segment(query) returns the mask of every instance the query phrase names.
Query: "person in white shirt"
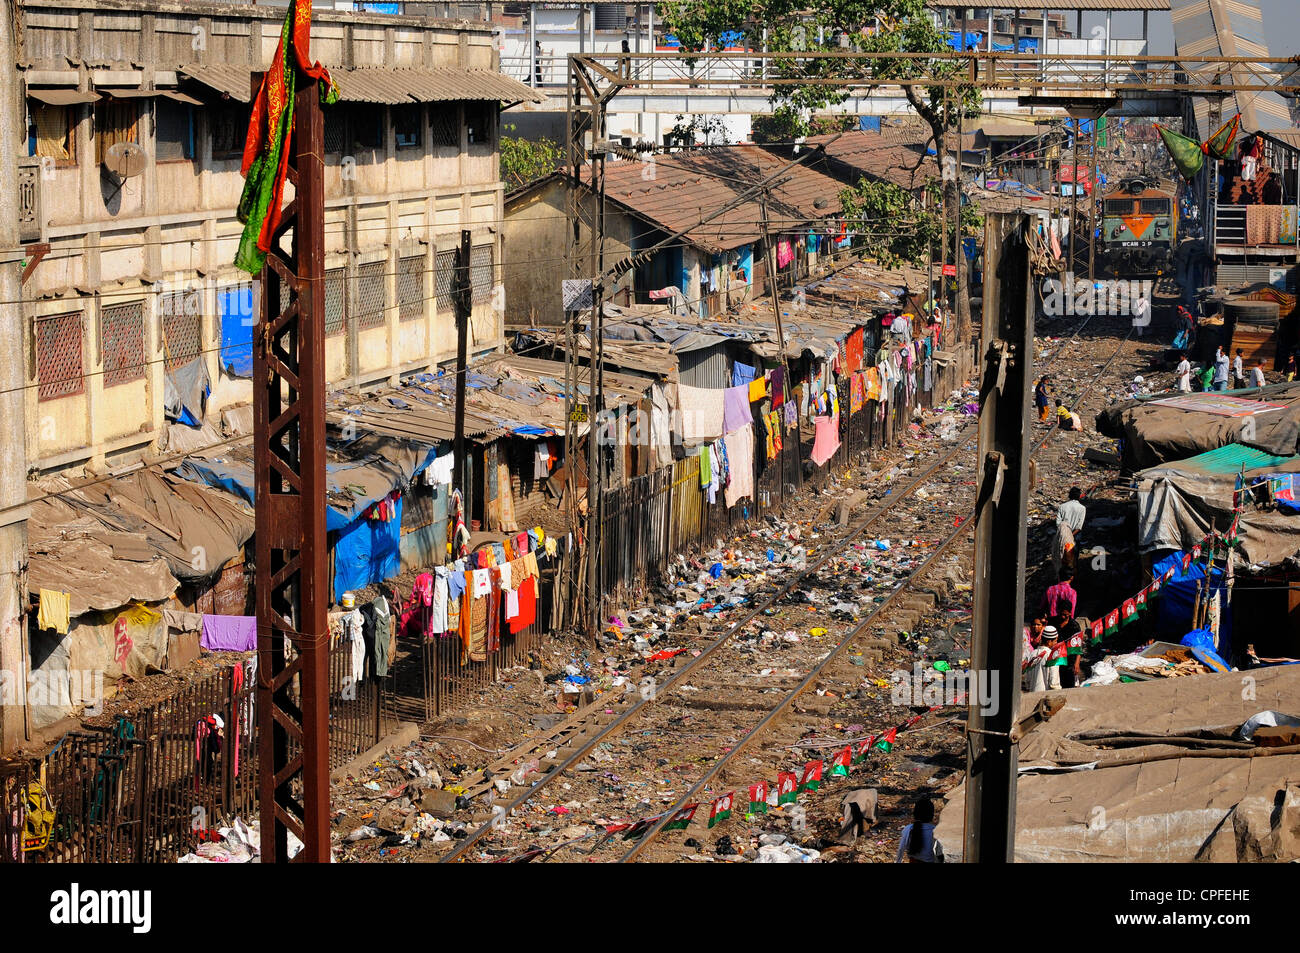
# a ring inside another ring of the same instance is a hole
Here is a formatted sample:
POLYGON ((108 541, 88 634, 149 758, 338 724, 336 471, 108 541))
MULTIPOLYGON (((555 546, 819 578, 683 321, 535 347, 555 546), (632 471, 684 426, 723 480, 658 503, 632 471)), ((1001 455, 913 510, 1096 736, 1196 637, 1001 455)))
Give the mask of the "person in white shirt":
POLYGON ((1265 386, 1266 382, 1262 362, 1257 361, 1251 372, 1251 386, 1257 388, 1265 386))
POLYGON ((1239 389, 1245 387, 1246 381, 1243 365, 1243 351, 1239 347, 1233 360, 1233 389, 1239 389))
POLYGON ((1187 393, 1191 392, 1190 374, 1191 370, 1191 364, 1184 353, 1176 369, 1178 377, 1177 384, 1177 388, 1179 392, 1187 393))
POLYGON ((1049 662, 1057 647, 1060 636, 1058 629, 1054 626, 1048 625, 1043 629, 1040 645, 1036 647, 1025 666, 1024 677, 1024 690, 1028 692, 1055 690, 1061 690, 1060 666, 1049 662))
POLYGON ((1077 534, 1082 530, 1086 516, 1086 507, 1081 503, 1082 493, 1081 487, 1073 486, 1069 492, 1069 499, 1058 508, 1058 521, 1067 524, 1073 533, 1077 534))
POLYGON ((1148 300, 1145 296, 1139 295, 1133 305, 1133 325, 1138 337, 1144 336, 1144 331, 1150 322, 1150 304, 1148 300))

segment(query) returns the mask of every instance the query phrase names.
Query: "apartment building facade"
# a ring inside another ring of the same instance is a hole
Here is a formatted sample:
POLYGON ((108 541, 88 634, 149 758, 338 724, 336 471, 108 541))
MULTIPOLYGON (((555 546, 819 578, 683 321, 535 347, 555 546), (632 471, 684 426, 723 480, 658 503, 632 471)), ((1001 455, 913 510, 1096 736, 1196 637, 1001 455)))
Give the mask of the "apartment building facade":
MULTIPOLYGON (((208 421, 251 399, 252 326, 258 286, 232 265, 241 230, 235 213, 244 182, 239 170, 251 99, 279 41, 284 8, 189 0, 183 3, 136 0, 35 0, 23 6, 20 63, 30 130, 19 182, 21 235, 35 263, 24 285, 28 460, 31 472, 112 468, 158 451, 169 421, 164 407, 167 378, 197 361, 210 389, 202 415, 208 421)), ((387 382, 455 360, 456 336, 451 302, 452 266, 463 228, 473 233, 471 353, 487 351, 502 343, 504 304, 498 276, 502 211, 498 119, 500 107, 536 98, 526 86, 501 75, 493 33, 486 23, 317 10, 312 29, 312 56, 330 67, 342 91, 342 102, 326 111, 326 379, 337 390, 387 382)))

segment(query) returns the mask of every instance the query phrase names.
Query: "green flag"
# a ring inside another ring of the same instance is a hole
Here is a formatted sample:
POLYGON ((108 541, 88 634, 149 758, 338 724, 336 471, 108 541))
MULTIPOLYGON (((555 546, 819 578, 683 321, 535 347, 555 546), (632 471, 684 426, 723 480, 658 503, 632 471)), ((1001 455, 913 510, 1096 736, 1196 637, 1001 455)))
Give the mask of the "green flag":
POLYGON ((1204 165, 1205 153, 1200 143, 1196 140, 1182 135, 1157 124, 1156 126, 1178 170, 1185 180, 1191 181, 1204 165))
POLYGON ((664 826, 663 830, 685 830, 690 824, 699 805, 697 803, 686 805, 674 814, 669 822, 664 826))
POLYGON ((730 818, 734 793, 734 791, 723 795, 713 801, 707 827, 712 828, 718 823, 730 818))

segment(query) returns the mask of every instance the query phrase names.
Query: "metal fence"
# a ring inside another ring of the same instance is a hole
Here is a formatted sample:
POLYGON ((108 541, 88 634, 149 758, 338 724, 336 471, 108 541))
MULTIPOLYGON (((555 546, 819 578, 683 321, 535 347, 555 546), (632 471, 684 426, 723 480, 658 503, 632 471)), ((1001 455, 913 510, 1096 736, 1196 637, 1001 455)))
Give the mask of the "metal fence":
MULTIPOLYGON (((258 732, 254 684, 238 666, 224 669, 187 686, 166 699, 65 735, 54 749, 34 763, 19 760, 0 767, 0 862, 167 862, 192 849, 203 832, 239 815, 248 818, 258 810, 258 732), (24 853, 14 849, 15 830, 21 836, 28 784, 36 779, 52 802, 56 820, 47 847, 24 853), (220 730, 208 718, 215 715, 221 718, 220 730)), ((350 650, 345 645, 331 651, 330 764, 339 765, 377 742, 380 729, 377 683, 366 679, 358 686, 350 676, 350 650)))

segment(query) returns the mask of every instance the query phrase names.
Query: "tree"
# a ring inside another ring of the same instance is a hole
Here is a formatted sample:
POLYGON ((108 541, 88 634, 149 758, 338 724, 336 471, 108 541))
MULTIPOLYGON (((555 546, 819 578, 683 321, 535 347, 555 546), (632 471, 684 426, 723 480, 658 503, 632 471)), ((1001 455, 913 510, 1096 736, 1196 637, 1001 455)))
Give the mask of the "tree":
POLYGON ((846 131, 853 128, 857 125, 856 117, 844 115, 836 116, 811 117, 806 124, 801 124, 797 117, 785 113, 778 115, 753 117, 751 125, 753 142, 758 143, 788 143, 804 135, 823 135, 846 131))
POLYGON ((843 189, 840 195, 841 206, 845 219, 853 223, 858 235, 855 244, 889 267, 904 262, 920 266, 939 234, 939 223, 932 211, 924 208, 916 195, 895 184, 863 177, 855 187, 843 189))
MULTIPOLYGON (((783 76, 809 82, 776 87, 772 95, 775 121, 788 124, 791 130, 805 135, 814 112, 845 102, 850 86, 816 85, 816 81, 842 79, 862 88, 886 82, 900 86, 911 107, 930 128, 929 142, 935 146, 943 170, 942 193, 947 222, 953 227, 961 214, 959 170, 946 163, 961 116, 978 116, 980 95, 973 87, 947 88, 923 84, 926 78, 955 79, 962 67, 954 61, 873 57, 863 61, 814 55, 847 49, 870 53, 950 54, 948 36, 936 26, 923 0, 825 0, 813 10, 794 0, 667 0, 658 6, 666 29, 673 31, 687 52, 718 46, 721 33, 747 26, 753 35, 766 28, 768 51, 809 53, 808 58, 768 60, 769 69, 783 76)), ((957 255, 956 328, 960 341, 970 338, 970 303, 963 272, 962 254, 957 255)))
MULTIPOLYGON (((500 174, 508 189, 521 186, 550 174, 558 168, 562 158, 560 148, 554 140, 544 137, 534 140, 502 135, 500 149, 500 174)), ((516 125, 503 125, 503 130, 516 131, 516 125)))
POLYGON ((678 114, 675 119, 675 123, 666 135, 684 148, 692 148, 698 145, 709 146, 730 144, 730 137, 725 120, 720 116, 705 116, 693 114, 688 121, 684 114, 678 114))

